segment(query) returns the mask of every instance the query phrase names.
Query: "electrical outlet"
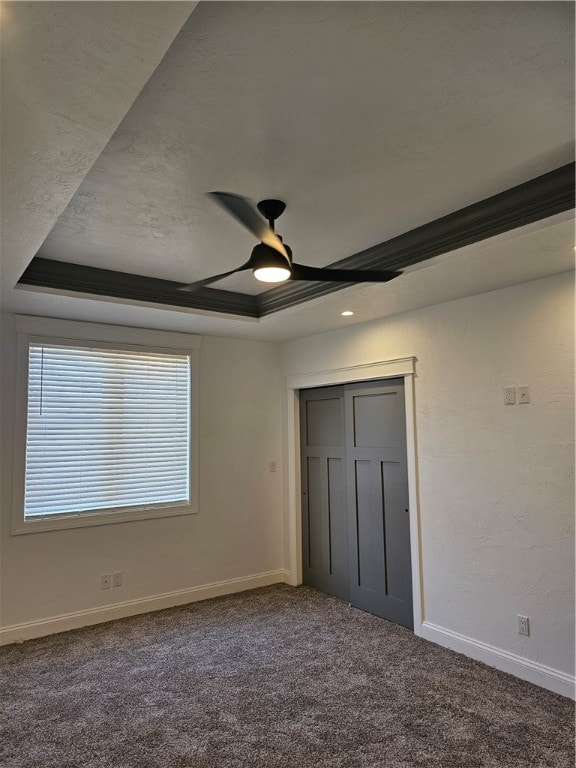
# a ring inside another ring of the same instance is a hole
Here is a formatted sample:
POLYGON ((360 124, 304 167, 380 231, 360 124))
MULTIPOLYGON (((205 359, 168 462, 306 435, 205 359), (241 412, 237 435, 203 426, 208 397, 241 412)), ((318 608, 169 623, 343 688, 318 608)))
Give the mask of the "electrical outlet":
POLYGON ((118 571, 120 572, 114 572, 113 575, 113 579, 112 581, 113 587, 118 587, 122 586, 122 575, 123 577, 122 571, 118 571))
POLYGON ((277 463, 275 459, 269 462, 269 472, 274 473, 277 471, 277 463))
POLYGON ((528 636, 530 635, 529 618, 525 616, 517 615, 518 623, 518 634, 528 636))
POLYGON ((112 579, 111 574, 104 574, 102 575, 101 576, 101 589, 108 589, 111 587, 112 579))
POLYGON ((512 405, 516 403, 516 387, 512 386, 504 387, 504 405, 512 405))

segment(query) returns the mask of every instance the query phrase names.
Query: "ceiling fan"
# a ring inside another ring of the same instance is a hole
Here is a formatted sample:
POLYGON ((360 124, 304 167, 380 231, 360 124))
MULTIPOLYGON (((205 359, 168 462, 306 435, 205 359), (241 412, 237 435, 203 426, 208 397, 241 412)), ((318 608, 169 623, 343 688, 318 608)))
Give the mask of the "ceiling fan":
POLYGON ((268 283, 278 283, 290 280, 350 283, 387 282, 403 273, 397 271, 374 271, 351 269, 318 268, 298 264, 292 261, 292 251, 274 231, 274 223, 287 207, 283 201, 272 199, 263 200, 256 205, 261 217, 248 199, 234 194, 222 192, 213 192, 208 195, 218 203, 254 235, 261 242, 254 247, 248 261, 235 269, 209 277, 181 287, 179 290, 193 292, 235 273, 251 269, 258 280, 268 283))

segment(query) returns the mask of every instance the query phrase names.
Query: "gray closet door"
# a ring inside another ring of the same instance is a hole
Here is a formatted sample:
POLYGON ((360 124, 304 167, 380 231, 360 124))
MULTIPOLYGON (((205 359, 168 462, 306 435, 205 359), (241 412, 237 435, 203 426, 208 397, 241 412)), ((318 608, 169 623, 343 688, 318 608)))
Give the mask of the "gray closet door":
POLYGON ((413 628, 410 544, 404 394, 403 379, 390 380, 345 386, 347 478, 350 566, 350 602, 357 607, 407 627, 413 628))
POLYGON ((349 597, 348 544, 348 524, 346 510, 345 428, 344 405, 344 392, 342 387, 328 387, 320 389, 302 391, 300 397, 301 419, 301 474, 302 502, 303 580, 305 584, 348 601, 349 597))

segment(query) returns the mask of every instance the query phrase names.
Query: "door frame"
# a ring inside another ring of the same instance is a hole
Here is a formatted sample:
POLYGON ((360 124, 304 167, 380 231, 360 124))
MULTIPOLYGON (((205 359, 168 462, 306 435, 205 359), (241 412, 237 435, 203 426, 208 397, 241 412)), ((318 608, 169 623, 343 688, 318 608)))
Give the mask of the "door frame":
POLYGON ((419 505, 414 385, 416 357, 406 357, 343 368, 336 368, 289 376, 286 381, 287 391, 287 513, 284 519, 284 536, 286 559, 286 582, 294 586, 302 584, 302 537, 300 457, 300 422, 299 393, 301 389, 362 382, 377 379, 404 378, 408 483, 414 633, 421 636, 424 617, 421 551, 421 527, 419 505))

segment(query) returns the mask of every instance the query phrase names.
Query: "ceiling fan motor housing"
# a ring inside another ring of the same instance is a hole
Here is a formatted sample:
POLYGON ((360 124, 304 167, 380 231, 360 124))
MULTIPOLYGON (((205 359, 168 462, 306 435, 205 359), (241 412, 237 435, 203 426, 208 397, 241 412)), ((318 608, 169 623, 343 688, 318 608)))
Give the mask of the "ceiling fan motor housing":
POLYGON ((289 257, 289 264, 286 259, 279 251, 261 242, 253 248, 250 259, 250 266, 253 270, 272 267, 276 268, 291 269, 292 261, 292 252, 289 246, 284 245, 289 257))

